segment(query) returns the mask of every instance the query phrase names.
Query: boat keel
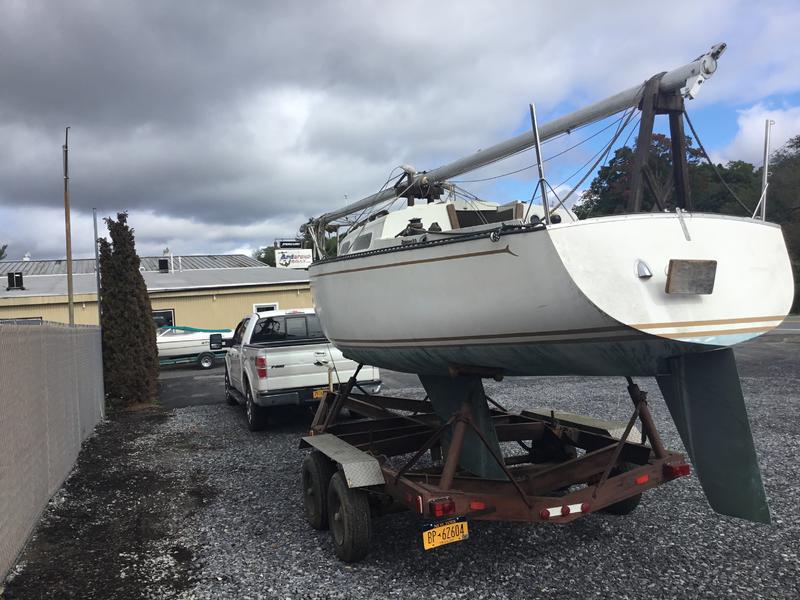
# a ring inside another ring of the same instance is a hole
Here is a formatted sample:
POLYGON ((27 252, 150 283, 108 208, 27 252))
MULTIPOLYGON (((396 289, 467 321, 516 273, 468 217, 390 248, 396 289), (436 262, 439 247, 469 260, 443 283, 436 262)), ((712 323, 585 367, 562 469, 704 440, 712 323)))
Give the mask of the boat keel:
POLYGON ((472 375, 442 376, 420 374, 418 376, 430 400, 434 411, 443 424, 447 422, 455 415, 468 410, 468 417, 471 427, 459 427, 459 422, 454 423, 451 431, 446 433, 447 445, 454 449, 460 445, 459 466, 477 476, 484 478, 503 480, 508 479, 494 456, 502 456, 497 435, 490 414, 481 377, 472 375))

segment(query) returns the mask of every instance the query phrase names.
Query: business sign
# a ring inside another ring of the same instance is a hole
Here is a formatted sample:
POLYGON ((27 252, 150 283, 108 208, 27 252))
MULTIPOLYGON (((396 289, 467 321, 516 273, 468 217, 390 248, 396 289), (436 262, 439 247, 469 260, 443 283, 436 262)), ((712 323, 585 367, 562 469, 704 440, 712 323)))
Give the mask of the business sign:
POLYGON ((312 264, 313 258, 311 249, 276 249, 275 254, 276 267, 285 268, 302 269, 306 269, 312 264))
POLYGON ((284 248, 298 249, 302 248, 303 242, 304 241, 295 239, 296 240, 276 240, 277 244, 276 246, 279 248, 286 249, 284 248))

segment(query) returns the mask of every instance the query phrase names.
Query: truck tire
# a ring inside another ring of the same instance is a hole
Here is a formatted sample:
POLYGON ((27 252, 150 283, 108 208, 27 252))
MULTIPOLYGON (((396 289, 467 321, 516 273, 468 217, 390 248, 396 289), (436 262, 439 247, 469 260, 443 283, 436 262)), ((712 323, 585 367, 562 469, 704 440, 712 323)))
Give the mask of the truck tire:
POLYGON ((335 553, 340 560, 350 563, 356 562, 364 558, 368 553, 371 534, 371 518, 369 502, 366 493, 360 489, 349 489, 342 473, 338 472, 332 476, 328 491, 328 516, 335 553))
POLYGON ((314 450, 304 458, 302 473, 303 501, 307 521, 314 529, 325 530, 329 528, 327 497, 330 481, 336 470, 334 463, 318 450, 314 450))
POLYGON ((231 391, 230 379, 229 374, 227 367, 226 366, 224 376, 224 386, 225 400, 228 405, 233 406, 238 405, 238 401, 231 391))
MULTIPOLYGON (((621 516, 629 514, 637 508, 643 495, 640 493, 603 508, 600 512, 621 516)), ((611 470, 610 476, 614 476, 629 471, 637 467, 637 465, 628 463, 623 463, 611 470)))
POLYGON ((200 368, 204 370, 210 369, 214 366, 216 358, 214 354, 209 352, 207 352, 199 355, 197 359, 197 363, 200 368))
POLYGON ((245 379, 244 386, 246 390, 246 417, 249 430, 253 432, 263 430, 267 424, 267 418, 266 409, 255 404, 253 400, 252 392, 248 382, 245 379))

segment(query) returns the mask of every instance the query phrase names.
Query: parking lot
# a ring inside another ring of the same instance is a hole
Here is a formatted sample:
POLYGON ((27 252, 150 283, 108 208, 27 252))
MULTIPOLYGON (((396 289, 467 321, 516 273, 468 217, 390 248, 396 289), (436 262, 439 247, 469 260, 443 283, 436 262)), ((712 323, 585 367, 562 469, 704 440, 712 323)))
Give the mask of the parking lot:
MULTIPOLYGON (((327 533, 313 530, 304 521, 299 481, 303 453, 297 443, 310 421, 310 412, 297 409, 277 412, 267 432, 248 433, 241 410, 223 404, 221 368, 203 371, 182 367, 161 373, 161 407, 113 414, 86 445, 74 473, 50 505, 34 536, 5 585, 4 598, 74 597, 79 598, 386 598, 536 598, 718 598, 722 597, 797 598, 800 593, 800 487, 796 460, 800 453, 799 335, 770 335, 736 350, 773 521, 768 527, 720 516, 710 511, 695 477, 683 478, 646 494, 638 510, 628 517, 594 514, 567 526, 474 522, 469 540, 426 553, 421 549, 419 520, 407 512, 375 519, 371 553, 363 562, 347 566, 334 558, 327 533)), ((509 408, 547 407, 625 420, 631 409, 622 379, 522 378, 487 384, 490 395, 509 408)), ((651 407, 667 446, 684 450, 653 380, 639 382, 650 394, 651 407)), ((421 397, 421 390, 412 376, 384 372, 387 394, 421 397)))

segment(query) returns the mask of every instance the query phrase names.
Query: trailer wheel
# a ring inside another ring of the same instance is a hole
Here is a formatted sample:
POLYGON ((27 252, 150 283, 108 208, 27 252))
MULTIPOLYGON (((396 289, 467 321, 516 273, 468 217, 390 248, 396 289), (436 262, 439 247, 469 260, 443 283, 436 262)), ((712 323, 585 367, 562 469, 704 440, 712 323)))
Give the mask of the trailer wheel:
POLYGON ((246 396, 246 417, 249 431, 259 431, 264 429, 267 424, 267 419, 266 410, 254 403, 251 390, 248 382, 245 380, 246 396))
POLYGON ((331 477, 328 493, 328 513, 335 553, 339 559, 349 563, 356 562, 364 558, 368 552, 371 533, 371 519, 369 503, 366 493, 360 490, 348 488, 342 473, 338 472, 331 477))
POLYGON ((209 369, 213 367, 216 359, 215 355, 209 352, 210 353, 204 353, 198 356, 197 363, 200 368, 205 370, 209 369))
POLYGON ((314 450, 304 458, 302 473, 303 499, 306 518, 308 522, 314 529, 325 530, 329 528, 328 509, 328 488, 332 477, 336 471, 334 463, 318 450, 314 450))
MULTIPOLYGON (((643 495, 640 493, 603 508, 600 512, 621 516, 629 514, 637 508, 643 495)), ((638 466, 630 463, 623 463, 611 470, 610 476, 615 476, 633 469, 638 466)))
POLYGON ((225 400, 228 405, 232 406, 236 406, 238 403, 235 397, 231 391, 230 379, 229 374, 227 367, 226 366, 224 376, 224 386, 225 400))

